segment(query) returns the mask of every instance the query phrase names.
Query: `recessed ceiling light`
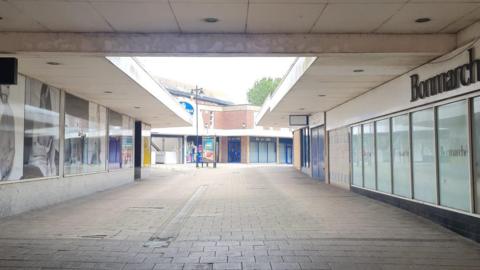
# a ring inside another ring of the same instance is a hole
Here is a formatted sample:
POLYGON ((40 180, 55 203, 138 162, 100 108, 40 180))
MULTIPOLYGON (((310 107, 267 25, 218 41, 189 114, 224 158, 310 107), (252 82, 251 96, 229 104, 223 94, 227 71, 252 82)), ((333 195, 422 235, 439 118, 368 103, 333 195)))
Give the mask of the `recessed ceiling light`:
POLYGON ((113 92, 111 91, 104 91, 105 94, 111 94, 113 92))
POLYGON ((364 70, 362 69, 356 69, 354 70, 353 71, 353 72, 358 73, 364 72, 364 70))
POLYGON ((47 62, 46 64, 54 66, 62 65, 58 62, 47 62))
POLYGON ((204 18, 203 21, 209 23, 215 23, 219 21, 219 19, 214 17, 207 17, 209 18, 204 18))
POLYGON ((418 18, 414 21, 417 23, 425 23, 431 21, 431 19, 427 17, 421 17, 423 18, 418 18))

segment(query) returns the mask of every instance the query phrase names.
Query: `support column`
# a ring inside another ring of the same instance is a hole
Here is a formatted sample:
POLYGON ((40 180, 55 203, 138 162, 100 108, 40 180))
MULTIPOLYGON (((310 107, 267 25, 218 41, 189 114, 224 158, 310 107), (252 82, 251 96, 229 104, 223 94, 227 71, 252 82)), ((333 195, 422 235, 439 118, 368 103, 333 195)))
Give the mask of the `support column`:
POLYGON ((147 124, 140 121, 135 122, 134 147, 134 156, 135 176, 135 180, 143 179, 149 176, 151 168, 151 127, 147 124))

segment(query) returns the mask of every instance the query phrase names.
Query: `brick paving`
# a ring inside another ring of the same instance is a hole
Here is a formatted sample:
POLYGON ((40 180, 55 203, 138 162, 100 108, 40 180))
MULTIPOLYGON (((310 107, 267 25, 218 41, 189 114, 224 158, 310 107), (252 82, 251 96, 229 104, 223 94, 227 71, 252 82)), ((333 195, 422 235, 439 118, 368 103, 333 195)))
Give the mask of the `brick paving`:
POLYGON ((148 180, 9 218, 0 219, 0 269, 235 269, 370 269, 374 270, 427 269, 480 269, 480 245, 465 239, 429 221, 397 208, 327 185, 318 183, 288 167, 236 166, 222 166, 217 169, 172 168, 156 169, 148 180))

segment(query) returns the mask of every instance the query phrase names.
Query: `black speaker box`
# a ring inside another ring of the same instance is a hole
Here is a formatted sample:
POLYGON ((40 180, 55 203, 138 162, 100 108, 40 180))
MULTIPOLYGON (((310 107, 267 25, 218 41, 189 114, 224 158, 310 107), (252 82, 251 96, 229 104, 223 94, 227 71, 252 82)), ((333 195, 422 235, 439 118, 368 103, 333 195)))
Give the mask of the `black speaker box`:
POLYGON ((0 85, 16 85, 17 83, 18 71, 18 62, 17 58, 0 57, 0 85))

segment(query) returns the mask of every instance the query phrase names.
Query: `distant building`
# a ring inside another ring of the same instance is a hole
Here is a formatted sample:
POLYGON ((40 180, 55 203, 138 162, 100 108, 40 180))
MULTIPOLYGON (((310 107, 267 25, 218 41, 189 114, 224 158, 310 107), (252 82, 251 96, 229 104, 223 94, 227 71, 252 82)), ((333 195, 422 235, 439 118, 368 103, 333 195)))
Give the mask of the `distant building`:
MULTIPOLYGON (((260 107, 249 105, 236 105, 227 101, 203 95, 198 98, 199 120, 198 128, 199 132, 198 146, 201 151, 203 147, 203 140, 205 136, 214 136, 216 140, 217 162, 226 163, 273 163, 292 164, 292 131, 287 128, 267 128, 255 125, 254 119, 260 107)), ((152 145, 155 152, 154 156, 156 164, 174 164, 195 162, 195 153, 197 148, 196 135, 196 121, 195 100, 190 93, 167 85, 167 89, 193 116, 192 126, 187 127, 152 129, 152 145)))

